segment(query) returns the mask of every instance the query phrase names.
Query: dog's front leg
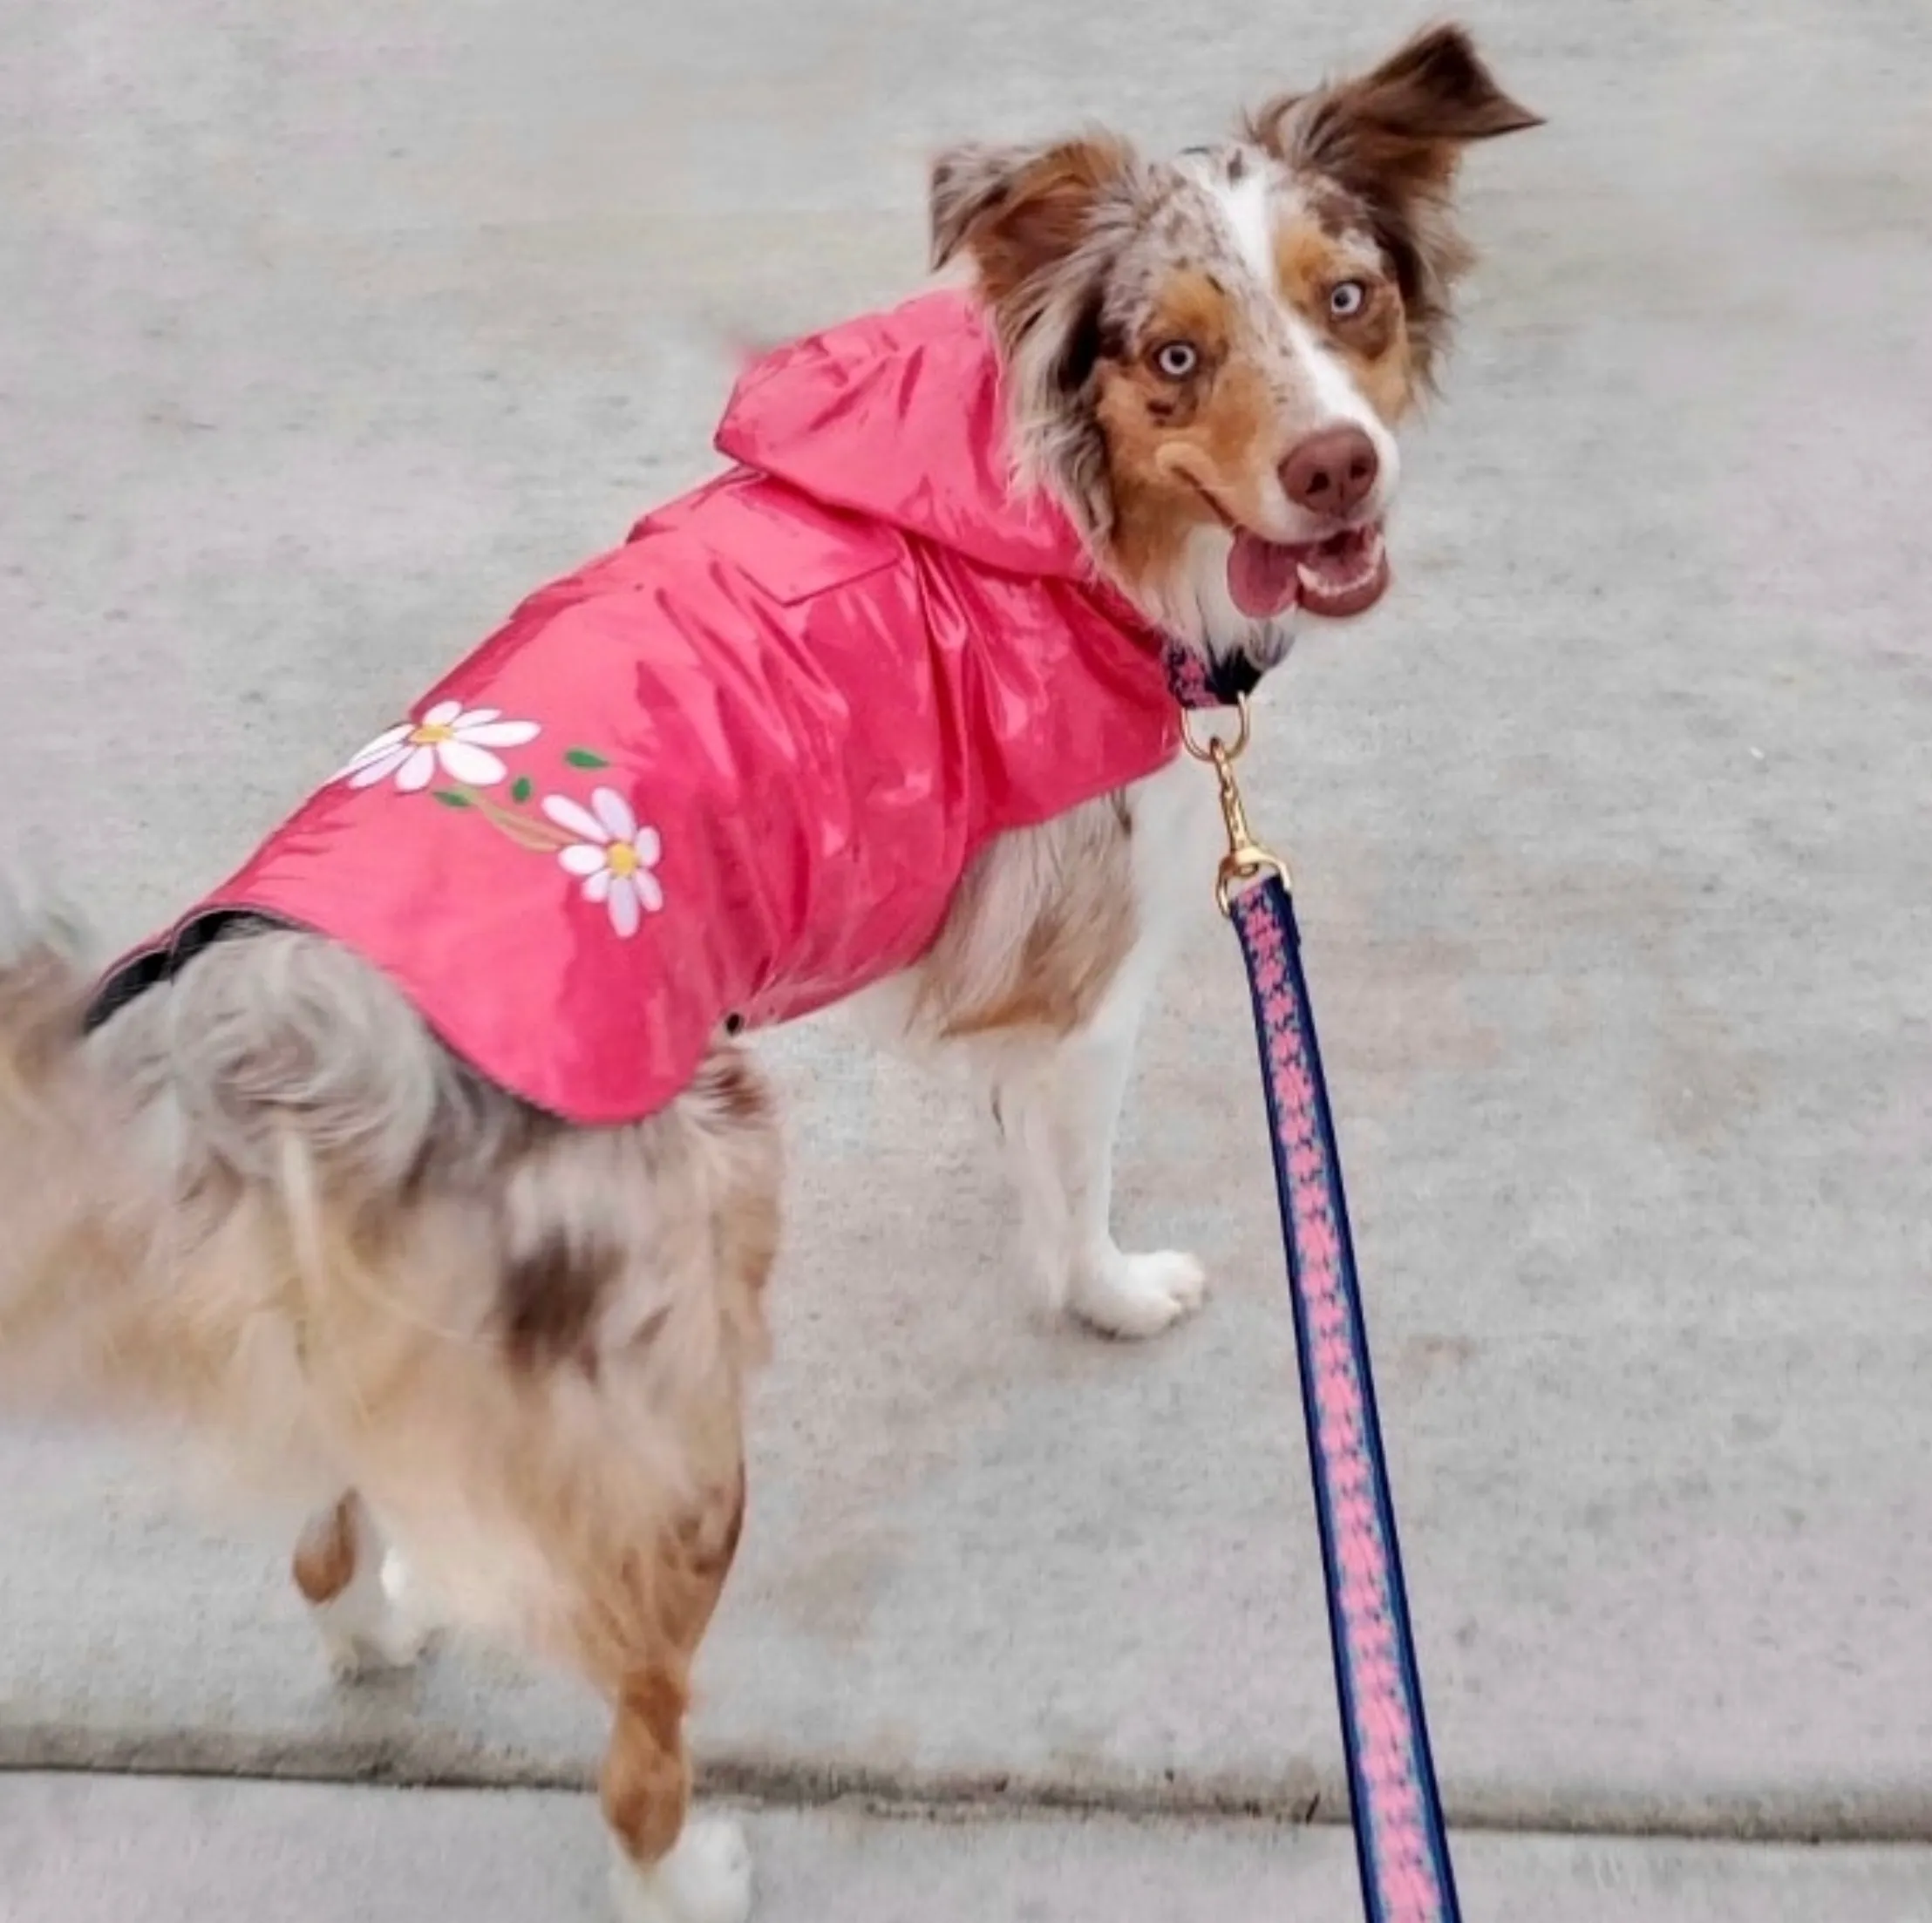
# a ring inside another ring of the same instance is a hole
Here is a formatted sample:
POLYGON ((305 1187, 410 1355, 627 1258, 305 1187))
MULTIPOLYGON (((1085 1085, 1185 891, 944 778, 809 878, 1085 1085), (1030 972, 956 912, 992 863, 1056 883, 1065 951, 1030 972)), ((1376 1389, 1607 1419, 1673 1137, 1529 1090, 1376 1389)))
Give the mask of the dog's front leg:
POLYGON ((1091 1023, 1029 1054, 999 1083, 996 1108, 1022 1205, 1024 1247, 1055 1308, 1068 1307, 1090 1325, 1111 1335, 1138 1340, 1156 1335, 1200 1305, 1206 1288, 1203 1269, 1193 1255, 1173 1250, 1128 1254, 1117 1247, 1112 1229, 1113 1160, 1120 1116, 1153 969, 1129 962, 1091 1023))

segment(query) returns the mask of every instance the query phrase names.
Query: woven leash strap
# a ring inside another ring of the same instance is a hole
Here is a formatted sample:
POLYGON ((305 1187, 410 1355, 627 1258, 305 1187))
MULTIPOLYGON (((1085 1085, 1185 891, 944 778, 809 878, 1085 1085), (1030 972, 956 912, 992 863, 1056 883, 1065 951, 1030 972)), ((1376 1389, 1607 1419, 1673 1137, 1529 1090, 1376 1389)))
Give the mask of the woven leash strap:
POLYGON ((1359 1869, 1369 1923, 1459 1923, 1460 1915, 1425 1721, 1336 1138, 1290 894, 1277 873, 1266 874, 1234 896, 1229 905, 1249 978, 1287 1260, 1359 1869))
POLYGON ((1232 770, 1249 733, 1247 699, 1261 678, 1261 669, 1242 655, 1208 662, 1198 651, 1170 642, 1163 651, 1169 687, 1183 710, 1237 710, 1240 738, 1217 748, 1187 737, 1188 751, 1216 771, 1230 846, 1216 893, 1240 939, 1249 981, 1286 1256, 1358 1864, 1368 1923, 1459 1923, 1460 1913, 1425 1720, 1337 1147, 1289 887, 1281 862, 1254 841, 1232 770))

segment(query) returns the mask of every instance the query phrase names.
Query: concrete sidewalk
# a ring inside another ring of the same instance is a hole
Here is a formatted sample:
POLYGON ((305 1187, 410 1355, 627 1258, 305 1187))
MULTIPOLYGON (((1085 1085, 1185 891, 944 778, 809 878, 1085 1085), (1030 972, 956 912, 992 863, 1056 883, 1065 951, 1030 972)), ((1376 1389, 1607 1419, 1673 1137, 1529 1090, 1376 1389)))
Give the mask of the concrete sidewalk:
MULTIPOLYGON (((0 1777, 0 1881, 6 1923, 417 1923, 439 1915, 475 1923, 609 1923, 598 1823, 584 1799, 527 1793, 392 1792, 167 1779, 0 1777)), ((759 1923, 1337 1923, 1357 1913, 1352 1850, 1344 1832, 1253 1824, 1180 1826, 1109 1819, 880 1820, 854 1810, 746 1812, 759 1869, 759 1923)), ((1459 1889, 1467 1914, 1486 1923, 1922 1923, 1932 1912, 1932 1852, 1918 1849, 1789 1849, 1479 1835, 1459 1845, 1459 1889)))
MULTIPOLYGON (((1412 450, 1389 606, 1300 654, 1264 715, 1253 812, 1293 858, 1352 1187, 1439 1755, 1453 1812, 1480 1827, 1932 1840, 1932 1692, 1920 1680, 1932 1591, 1932 870, 1927 401, 1932 395, 1932 18, 1915 0, 1476 1, 1466 8, 1507 84, 1553 124, 1472 162, 1469 220, 1486 252, 1444 404, 1412 450)), ((737 334, 773 337, 916 284, 923 155, 943 135, 1037 131, 1100 113, 1166 145, 1221 127, 1241 99, 1381 50, 1418 17, 1406 4, 1240 10, 1207 28, 1145 0, 1049 9, 723 0, 702 9, 371 0, 12 0, 0 25, 0 828, 63 875, 115 941, 162 921, 514 601, 701 472, 737 334)), ((1124 1231, 1201 1250, 1218 1290, 1201 1322, 1146 1353, 1039 1326, 1005 1255, 1005 1197, 964 1105, 813 1024, 772 1050, 792 1098, 798 1169, 745 1555, 708 1661, 700 1745, 714 1780, 789 1798, 852 1784, 936 1801, 985 1792, 1194 1818, 1230 1891, 1345 1862, 1341 1846, 1214 1828, 1227 1811, 1337 1812, 1335 1724, 1278 1256, 1237 963, 1202 883, 1202 916, 1148 1035, 1124 1165, 1124 1231)), ((287 1544, 201 1527, 126 1451, 18 1430, 0 1442, 0 1763, 390 1776, 528 1786, 584 1782, 601 1733, 574 1695, 452 1655, 404 1688, 346 1700, 327 1689, 280 1570, 287 1544)), ((1609 1852, 1681 1891, 1577 1915, 1932 1919, 1916 1857, 1609 1852)), ((1563 1916, 1592 1847, 1470 1840, 1498 1914, 1563 1916)), ((878 1916, 901 1914, 885 1865, 960 1847, 951 1831, 838 1853, 820 1821, 771 1818, 782 1863, 876 1879, 878 1916)), ((63 1849, 97 1893, 61 1923, 126 1914, 112 1801, 161 1790, 54 1787, 80 1798, 63 1849)), ((201 1790, 213 1829, 300 1852, 313 1799, 201 1790)), ((984 1846, 1041 1914, 1077 1916, 1049 1840, 984 1846)), ((473 1824, 469 1801, 346 1804, 371 1827, 473 1824)), ((1173 1906, 1194 1899, 1165 1828, 1120 1848, 1173 1906)))

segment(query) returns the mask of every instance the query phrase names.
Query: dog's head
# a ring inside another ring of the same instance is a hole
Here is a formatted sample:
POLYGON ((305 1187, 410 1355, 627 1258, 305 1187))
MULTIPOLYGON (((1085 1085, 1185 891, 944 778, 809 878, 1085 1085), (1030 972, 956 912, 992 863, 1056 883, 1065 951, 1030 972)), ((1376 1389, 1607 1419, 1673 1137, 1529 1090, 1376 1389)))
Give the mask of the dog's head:
POLYGON ((1016 446, 1026 477, 1051 487, 1076 518, 1104 568, 1167 630, 1217 651, 1242 647, 1265 664, 1282 651, 1294 610, 1341 618, 1373 606, 1389 580, 1381 533, 1399 473, 1395 430, 1430 382, 1445 343, 1452 287, 1472 258, 1452 218, 1452 189, 1466 144, 1540 124, 1500 90, 1462 30, 1444 26, 1420 36, 1367 75, 1271 100, 1249 117, 1238 140, 1154 162, 1105 133, 1024 148, 957 147, 934 165, 931 204, 935 264, 967 254, 995 320, 1015 407, 1016 446))

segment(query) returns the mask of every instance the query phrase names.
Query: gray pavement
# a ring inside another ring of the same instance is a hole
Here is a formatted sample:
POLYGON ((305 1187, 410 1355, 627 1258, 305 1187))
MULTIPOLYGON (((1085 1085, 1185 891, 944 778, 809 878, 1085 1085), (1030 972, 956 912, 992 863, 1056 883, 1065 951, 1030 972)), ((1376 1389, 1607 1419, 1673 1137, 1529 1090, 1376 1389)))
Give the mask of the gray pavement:
MULTIPOLYGON (((608 1923, 599 1826, 587 1799, 527 1792, 391 1791, 223 1782, 0 1777, 0 1875, 11 1899, 5 1923, 179 1923, 189 1917, 214 1923, 421 1923, 425 1916, 608 1923)), ((1356 1915, 1352 1850, 1342 1831, 1249 1823, 1199 1826, 1105 1818, 878 1818, 854 1809, 746 1812, 759 1869, 760 1916, 779 1923, 1306 1923, 1356 1915)), ((1472 1835, 1457 1850, 1466 1913, 1486 1923, 1922 1923, 1932 1912, 1932 1852, 1922 1849, 1768 1847, 1472 1835)))
MULTIPOLYGON (((1509 85, 1553 123, 1473 162, 1470 219, 1486 254, 1445 399, 1412 453, 1390 604, 1301 653, 1267 711, 1253 812, 1293 857, 1351 1180, 1446 1795, 1470 1824, 1770 1838, 1932 1839, 1932 1692, 1922 1675, 1932 1580, 1932 595, 1922 503, 1932 495, 1932 19, 1915 0, 1486 1, 1467 7, 1509 85)), ((917 283, 922 155, 942 136, 1043 130, 1095 112, 1167 143, 1216 128, 1245 93, 1378 51, 1419 17, 1405 5, 1247 10, 1206 24, 1157 5, 813 6, 254 0, 11 0, 0 21, 0 819, 126 940, 163 919, 517 598, 702 472, 735 336, 778 336, 917 283)), ((707 1663, 699 1743, 715 1782, 788 1802, 857 1784, 890 1797, 1090 1800, 1136 1814, 1336 1813, 1337 1743, 1284 1308, 1236 960, 1204 909, 1148 1036, 1123 1175, 1126 1228, 1201 1251, 1218 1285, 1208 1315, 1162 1347, 1128 1354, 1038 1323, 1007 1260, 999 1177, 957 1098, 811 1024, 776 1045, 799 1151, 745 1555, 707 1663)), ((147 1451, 15 1429, 0 1445, 0 1762, 575 1785, 595 1761, 595 1719, 568 1689, 452 1653, 409 1685, 346 1699, 326 1688, 279 1571, 284 1543, 182 1518, 147 1451)), ((1611 1856, 1677 1891, 1577 1915, 1932 1919, 1917 1858, 1670 1849, 1611 1856)), ((1153 1917, 1200 1899, 1188 1849, 1259 1889, 1337 1845, 1159 1829, 1122 1847, 1153 1917)), ((1503 1915, 1558 1917, 1597 1847, 1473 1838, 1503 1915)), ((773 1815, 801 1880, 849 1864, 897 1916, 892 1865, 961 1840, 892 1828, 876 1852, 773 1815)), ((62 1920, 119 1915, 116 1798, 160 1791, 55 1786, 75 1803, 64 1848, 100 1892, 62 1920)), ((310 1805, 200 1790, 243 1864, 304 1849, 310 1805)), ((1029 1830, 986 1850, 1044 1916, 1092 1915, 1056 1875, 1091 1845, 1029 1830)), ((345 1802, 344 1824, 470 1824, 468 1802, 345 1802)), ((306 1885, 289 1917, 343 1914, 306 1885)))

